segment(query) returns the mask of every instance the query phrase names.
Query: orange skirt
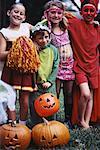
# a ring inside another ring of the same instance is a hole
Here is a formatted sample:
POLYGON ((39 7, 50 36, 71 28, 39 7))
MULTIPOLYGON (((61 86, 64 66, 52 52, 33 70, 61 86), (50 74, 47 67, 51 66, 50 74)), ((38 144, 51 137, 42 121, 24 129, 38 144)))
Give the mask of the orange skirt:
MULTIPOLYGON (((98 123, 100 123, 100 68, 99 70, 99 88, 97 89, 95 89, 94 94, 94 100, 93 109, 91 117, 91 122, 98 123)), ((73 99, 73 104, 72 119, 72 124, 77 124, 78 122, 78 101, 80 96, 79 89, 79 88, 75 86, 74 88, 73 99)))

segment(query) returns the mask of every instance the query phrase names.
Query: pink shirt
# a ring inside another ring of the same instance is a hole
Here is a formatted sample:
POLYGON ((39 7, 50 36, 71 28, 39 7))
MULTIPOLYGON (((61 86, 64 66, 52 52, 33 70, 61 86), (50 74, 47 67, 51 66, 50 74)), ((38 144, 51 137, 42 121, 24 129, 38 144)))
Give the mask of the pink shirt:
POLYGON ((52 41, 51 39, 52 44, 56 46, 57 48, 65 45, 70 43, 68 32, 66 29, 66 32, 62 33, 64 34, 58 35, 54 33, 51 33, 51 37, 52 41))

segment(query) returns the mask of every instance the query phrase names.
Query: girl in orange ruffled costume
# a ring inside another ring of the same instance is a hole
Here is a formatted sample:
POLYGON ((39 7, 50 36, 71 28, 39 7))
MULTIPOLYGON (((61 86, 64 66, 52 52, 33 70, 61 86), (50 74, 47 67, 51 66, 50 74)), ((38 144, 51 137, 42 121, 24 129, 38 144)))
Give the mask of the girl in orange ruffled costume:
MULTIPOLYGON (((25 14, 25 8, 22 3, 18 3, 11 6, 10 10, 7 11, 7 15, 9 16, 10 20, 10 25, 6 28, 1 29, 0 32, 0 61, 2 61, 3 62, 7 60, 7 63, 5 63, 3 70, 1 79, 15 88, 13 89, 19 90, 19 94, 20 112, 20 118, 19 123, 24 124, 26 123, 28 112, 28 103, 29 93, 34 91, 35 85, 34 78, 33 76, 39 66, 40 62, 39 63, 39 58, 37 53, 36 48, 33 44, 33 43, 30 38, 29 40, 30 34, 30 30, 31 30, 33 26, 28 23, 23 23, 23 20, 24 22, 26 17, 25 14)), ((13 115, 15 118, 16 120, 16 117, 15 112, 13 115)))

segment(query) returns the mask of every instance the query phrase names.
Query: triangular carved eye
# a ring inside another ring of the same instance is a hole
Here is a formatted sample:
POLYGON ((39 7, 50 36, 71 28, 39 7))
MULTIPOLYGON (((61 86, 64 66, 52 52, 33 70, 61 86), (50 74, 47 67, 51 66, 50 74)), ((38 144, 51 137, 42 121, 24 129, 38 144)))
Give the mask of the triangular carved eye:
POLYGON ((6 136, 9 137, 9 134, 6 136))
POLYGON ((42 101, 42 98, 40 98, 39 101, 42 101))
POLYGON ((55 104, 56 103, 51 104, 54 106, 55 104))
POLYGON ((56 134, 55 136, 54 134, 53 139, 57 138, 56 134))
POLYGON ((51 97, 54 97, 52 94, 51 97))
POLYGON ((42 140, 46 140, 44 136, 42 136, 42 140))
POLYGON ((9 140, 9 133, 5 138, 5 140, 9 140))
POLYGON ((47 97, 47 102, 51 102, 50 101, 47 97))
POLYGON ((18 139, 17 133, 14 138, 17 139, 18 139))

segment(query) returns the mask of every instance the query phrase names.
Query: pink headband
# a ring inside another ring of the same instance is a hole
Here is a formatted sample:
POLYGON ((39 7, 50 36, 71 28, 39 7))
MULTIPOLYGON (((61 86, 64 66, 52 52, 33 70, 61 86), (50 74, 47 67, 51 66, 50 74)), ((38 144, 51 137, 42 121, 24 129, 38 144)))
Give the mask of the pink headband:
POLYGON ((44 11, 44 19, 45 17, 48 21, 48 25, 51 30, 51 22, 49 20, 48 16, 48 12, 52 11, 56 11, 57 12, 61 11, 62 14, 64 11, 63 9, 59 8, 50 8, 44 11))

